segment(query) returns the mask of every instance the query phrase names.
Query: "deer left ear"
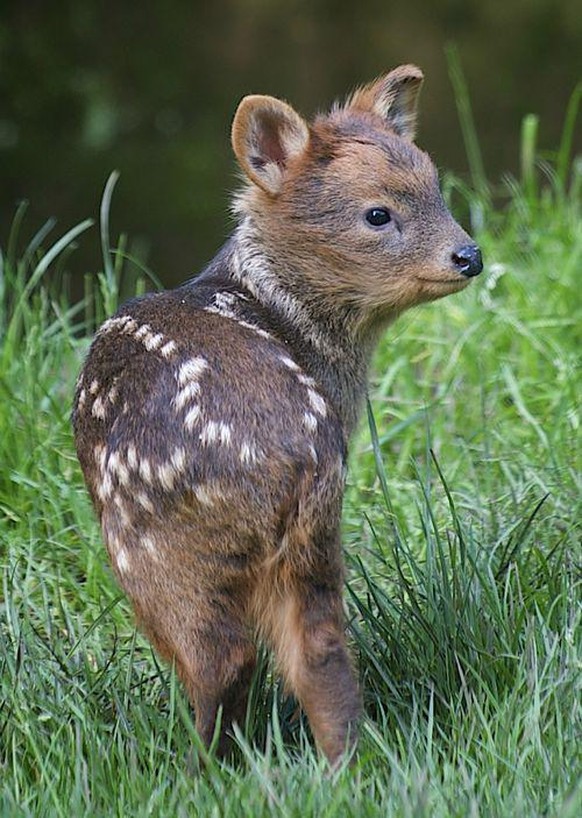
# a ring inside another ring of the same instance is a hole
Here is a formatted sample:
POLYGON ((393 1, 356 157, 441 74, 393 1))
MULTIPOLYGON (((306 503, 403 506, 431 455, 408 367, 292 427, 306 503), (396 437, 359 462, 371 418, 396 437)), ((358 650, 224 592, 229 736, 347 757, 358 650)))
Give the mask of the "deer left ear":
POLYGON ((233 148, 239 164, 249 179, 271 195, 276 195, 280 192, 290 162, 304 152, 309 142, 309 129, 302 117, 287 103, 269 96, 253 95, 244 98, 237 109, 233 123, 231 136, 233 148))
POLYGON ((414 139, 416 132, 418 99, 424 77, 422 72, 416 65, 402 65, 355 92, 349 101, 347 107, 354 110, 367 111, 374 113, 385 119, 390 128, 400 136, 410 140, 414 139))

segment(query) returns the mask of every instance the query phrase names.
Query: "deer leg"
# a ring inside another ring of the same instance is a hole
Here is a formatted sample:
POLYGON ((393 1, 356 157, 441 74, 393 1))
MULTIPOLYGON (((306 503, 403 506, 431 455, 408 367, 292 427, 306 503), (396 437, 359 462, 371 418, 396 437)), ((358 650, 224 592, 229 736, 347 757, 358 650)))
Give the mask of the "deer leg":
POLYGON ((197 731, 205 747, 210 747, 214 736, 218 714, 221 709, 220 729, 215 753, 220 757, 227 755, 230 749, 233 724, 244 727, 249 689, 256 663, 256 648, 239 617, 228 613, 224 607, 198 600, 189 609, 181 605, 179 620, 174 617, 170 608, 165 619, 162 609, 157 606, 155 620, 150 611, 145 615, 136 607, 140 621, 146 633, 162 656, 170 661, 175 661, 178 675, 184 685, 194 711, 197 731))
POLYGON ((230 645, 226 651, 222 644, 219 659, 214 656, 209 662, 210 648, 206 652, 207 659, 206 666, 201 674, 198 662, 192 662, 190 657, 185 661, 180 662, 179 673, 194 709, 197 730, 205 746, 210 748, 215 732, 216 724, 220 711, 220 730, 216 747, 216 755, 221 758, 229 754, 233 736, 233 724, 244 728, 249 690, 256 663, 256 650, 254 644, 247 642, 230 645))
POLYGON ((315 741, 332 766, 336 766, 345 754, 354 750, 357 737, 357 727, 361 712, 360 696, 345 642, 343 609, 340 589, 307 583, 303 581, 292 590, 288 590, 280 606, 273 630, 274 647, 281 670, 289 686, 306 712, 315 741))

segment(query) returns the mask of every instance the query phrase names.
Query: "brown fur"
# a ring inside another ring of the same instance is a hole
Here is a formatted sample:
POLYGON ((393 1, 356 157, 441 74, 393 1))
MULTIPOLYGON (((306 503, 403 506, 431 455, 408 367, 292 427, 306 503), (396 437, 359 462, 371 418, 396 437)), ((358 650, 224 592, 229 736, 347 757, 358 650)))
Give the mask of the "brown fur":
POLYGON ((78 383, 73 418, 78 454, 118 580, 132 601, 138 620, 162 656, 174 661, 193 705, 200 737, 209 745, 220 706, 223 710, 218 752, 225 752, 233 722, 243 723, 258 638, 272 646, 280 671, 306 711, 316 742, 333 765, 354 745, 361 705, 345 642, 342 602, 343 566, 339 531, 347 441, 362 405, 370 354, 382 328, 405 308, 461 289, 478 270, 460 272, 457 251, 471 242, 444 207, 432 161, 412 143, 422 73, 413 66, 400 66, 309 125, 288 105, 270 97, 246 97, 233 122, 233 147, 248 183, 236 201, 240 227, 201 276, 175 290, 133 300, 97 333, 78 383), (389 208, 392 220, 384 228, 371 227, 364 215, 374 207, 389 208))

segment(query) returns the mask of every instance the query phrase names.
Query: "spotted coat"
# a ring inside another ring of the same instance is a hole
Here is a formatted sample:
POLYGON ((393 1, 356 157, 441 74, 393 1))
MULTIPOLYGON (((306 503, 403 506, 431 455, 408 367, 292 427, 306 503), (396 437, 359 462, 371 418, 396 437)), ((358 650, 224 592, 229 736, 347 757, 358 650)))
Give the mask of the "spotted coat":
MULTIPOLYGON (((78 384, 73 419, 79 456, 116 570, 131 585, 131 568, 161 549, 160 558, 171 559, 173 544, 170 537, 155 548, 147 537, 152 517, 186 515, 197 529, 222 522, 227 509, 235 509, 246 540, 252 537, 255 560, 271 557, 279 548, 280 531, 288 522, 289 508, 297 506, 296 487, 308 480, 311 505, 325 504, 339 514, 346 452, 345 436, 339 418, 318 383, 295 361, 287 345, 277 338, 249 292, 202 281, 195 285, 134 300, 100 328, 78 384)), ((240 556, 240 540, 235 539, 232 546, 240 556)))

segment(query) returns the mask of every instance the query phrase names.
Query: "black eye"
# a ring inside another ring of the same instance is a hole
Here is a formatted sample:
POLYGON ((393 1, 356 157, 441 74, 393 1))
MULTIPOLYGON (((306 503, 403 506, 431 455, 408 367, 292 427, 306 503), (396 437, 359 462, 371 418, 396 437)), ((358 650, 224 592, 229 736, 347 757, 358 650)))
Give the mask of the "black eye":
POLYGON ((366 221, 371 225, 375 227, 380 227, 388 224, 391 220, 391 214, 387 209, 375 207, 367 211, 365 215, 366 221))

